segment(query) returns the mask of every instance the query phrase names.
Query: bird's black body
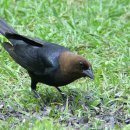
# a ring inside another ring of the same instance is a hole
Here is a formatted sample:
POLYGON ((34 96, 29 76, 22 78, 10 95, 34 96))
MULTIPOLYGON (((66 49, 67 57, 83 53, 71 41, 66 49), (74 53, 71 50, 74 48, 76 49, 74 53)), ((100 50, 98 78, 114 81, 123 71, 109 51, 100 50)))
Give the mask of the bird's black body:
MULTIPOLYGON (((11 44, 7 42, 3 44, 4 47, 13 59, 20 65, 27 70, 31 78, 31 87, 34 91, 36 88, 36 84, 39 82, 49 85, 57 87, 65 85, 81 77, 83 77, 80 72, 81 71, 78 67, 77 62, 79 65, 79 61, 83 61, 85 65, 85 69, 88 69, 90 65, 86 60, 79 56, 72 53, 68 54, 69 50, 66 48, 62 46, 55 44, 47 42, 45 42, 37 38, 31 38, 20 35, 2 19, 0 17, 0 33, 6 37, 11 43, 11 44), (67 63, 68 58, 70 58, 68 62, 67 63), (72 71, 74 67, 75 71, 72 71), (65 54, 62 56, 60 55, 65 54), (59 57, 61 56, 62 58, 59 57)), ((90 74, 89 77, 93 78, 93 74, 90 74)))
POLYGON ((24 44, 18 44, 14 45, 13 50, 14 51, 10 50, 12 49, 8 50, 9 54, 13 57, 15 61, 27 70, 31 77, 39 82, 41 82, 52 86, 56 86, 56 85, 60 86, 60 84, 55 84, 56 80, 55 79, 55 73, 59 67, 58 60, 58 58, 61 52, 66 51, 67 49, 63 47, 57 45, 55 44, 45 43, 44 42, 42 47, 40 47, 29 45, 24 42, 22 43, 24 44))
MULTIPOLYGON (((58 60, 58 58, 61 53, 62 52, 67 51, 69 50, 65 48, 56 44, 51 43, 42 41, 39 39, 31 39, 37 41, 42 46, 37 46, 36 42, 35 45, 31 45, 24 41, 15 39, 10 39, 9 37, 9 39, 13 45, 13 50, 12 48, 10 44, 11 43, 8 43, 4 44, 5 49, 6 49, 14 60, 24 68, 27 70, 32 79, 34 79, 38 82, 44 83, 48 85, 55 86, 60 86, 60 83, 58 84, 55 78, 55 73, 59 67, 58 60)), ((10 37, 14 35, 12 34, 8 34, 6 35, 10 37)), ((19 35, 17 36, 15 33, 15 37, 18 37, 19 35)))

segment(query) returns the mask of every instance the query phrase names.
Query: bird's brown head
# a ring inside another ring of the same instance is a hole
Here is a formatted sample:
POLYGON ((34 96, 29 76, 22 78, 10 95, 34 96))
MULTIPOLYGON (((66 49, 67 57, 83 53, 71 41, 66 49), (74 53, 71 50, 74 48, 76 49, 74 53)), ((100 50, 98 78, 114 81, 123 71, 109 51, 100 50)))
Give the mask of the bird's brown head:
POLYGON ((83 77, 88 77, 92 79, 94 79, 94 77, 91 64, 84 58, 78 55, 71 52, 64 52, 60 55, 59 60, 60 68, 62 72, 63 74, 64 72, 64 75, 70 74, 73 77, 74 76, 78 78, 83 77))

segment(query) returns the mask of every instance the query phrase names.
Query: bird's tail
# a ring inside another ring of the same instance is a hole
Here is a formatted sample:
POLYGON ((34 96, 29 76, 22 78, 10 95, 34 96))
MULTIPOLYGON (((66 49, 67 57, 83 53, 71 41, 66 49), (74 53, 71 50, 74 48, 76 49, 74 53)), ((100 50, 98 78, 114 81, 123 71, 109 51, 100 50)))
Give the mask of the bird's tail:
POLYGON ((6 33, 16 33, 16 31, 10 26, 1 18, 0 19, 0 33, 6 37, 6 33))

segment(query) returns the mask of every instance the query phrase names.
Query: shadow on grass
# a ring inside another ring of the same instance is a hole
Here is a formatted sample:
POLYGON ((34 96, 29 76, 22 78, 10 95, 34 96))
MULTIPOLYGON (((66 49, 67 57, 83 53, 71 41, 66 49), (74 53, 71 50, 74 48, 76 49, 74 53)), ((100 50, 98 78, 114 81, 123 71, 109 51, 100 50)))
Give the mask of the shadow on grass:
POLYGON ((67 91, 63 91, 64 97, 62 97, 61 93, 54 91, 49 91, 45 90, 47 91, 43 93, 45 94, 40 94, 41 98, 42 100, 43 98, 44 103, 46 106, 57 105, 62 105, 66 106, 67 105, 72 107, 72 105, 79 107, 84 104, 89 105, 90 100, 92 100, 92 94, 91 94, 87 92, 76 89, 68 89, 67 91))
POLYGON ((19 104, 15 103, 14 106, 10 105, 8 105, 3 101, 0 102, 0 120, 8 120, 8 119, 13 117, 13 122, 17 123, 22 122, 26 119, 26 121, 30 121, 30 119, 40 120, 44 117, 49 117, 54 119, 56 124, 56 122, 59 122, 65 125, 65 127, 75 127, 83 125, 84 126, 85 124, 85 129, 89 128, 99 123, 100 123, 99 127, 103 129, 107 126, 107 128, 113 128, 115 123, 116 124, 122 125, 124 123, 128 124, 129 123, 130 123, 128 116, 126 115, 124 110, 126 107, 124 103, 125 102, 119 102, 117 99, 107 107, 105 105, 103 101, 105 99, 96 98, 96 97, 92 92, 82 91, 78 89, 69 89, 63 92, 66 94, 66 98, 62 100, 62 96, 59 93, 55 91, 55 89, 51 90, 45 89, 45 92, 41 94, 40 92, 40 95, 44 102, 44 104, 40 98, 38 99, 32 96, 34 96, 31 91, 22 92, 23 97, 20 98, 20 100, 19 104), (120 106, 117 109, 116 106, 120 106))

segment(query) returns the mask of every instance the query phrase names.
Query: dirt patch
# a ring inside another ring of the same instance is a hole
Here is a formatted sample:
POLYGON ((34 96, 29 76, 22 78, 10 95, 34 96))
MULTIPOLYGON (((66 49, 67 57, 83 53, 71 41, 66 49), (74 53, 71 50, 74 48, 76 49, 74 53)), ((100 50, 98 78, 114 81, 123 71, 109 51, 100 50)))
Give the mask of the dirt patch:
MULTIPOLYGON (((56 99, 52 100, 53 97, 49 97, 52 98, 46 97, 44 107, 44 109, 42 105, 39 105, 39 109, 37 110, 36 108, 31 110, 25 109, 26 108, 19 109, 19 106, 15 105, 15 109, 8 105, 8 107, 5 102, 1 101, 0 102, 0 120, 5 120, 5 121, 10 117, 16 118, 18 122, 15 122, 15 125, 20 122, 25 122, 26 120, 30 120, 31 118, 35 118, 36 120, 40 120, 44 117, 48 117, 53 118, 55 119, 55 123, 59 122, 59 123, 63 124, 66 128, 70 127, 77 128, 84 127, 85 129, 94 127, 94 122, 99 122, 98 128, 100 129, 109 128, 114 128, 114 125, 118 125, 118 126, 122 127, 123 124, 130 124, 130 116, 127 112, 127 104, 122 101, 123 102, 118 102, 118 100, 116 100, 112 102, 109 103, 111 104, 104 105, 103 99, 98 99, 98 101, 97 105, 93 106, 89 104, 90 102, 95 100, 92 95, 89 95, 82 97, 79 98, 78 92, 73 92, 73 94, 69 95, 65 100, 58 103, 53 101, 57 100, 56 99)), ((14 121, 9 125, 14 125, 14 121)), ((121 97, 115 97, 116 99, 121 97)), ((82 94, 85 95, 87 94, 82 94)))

